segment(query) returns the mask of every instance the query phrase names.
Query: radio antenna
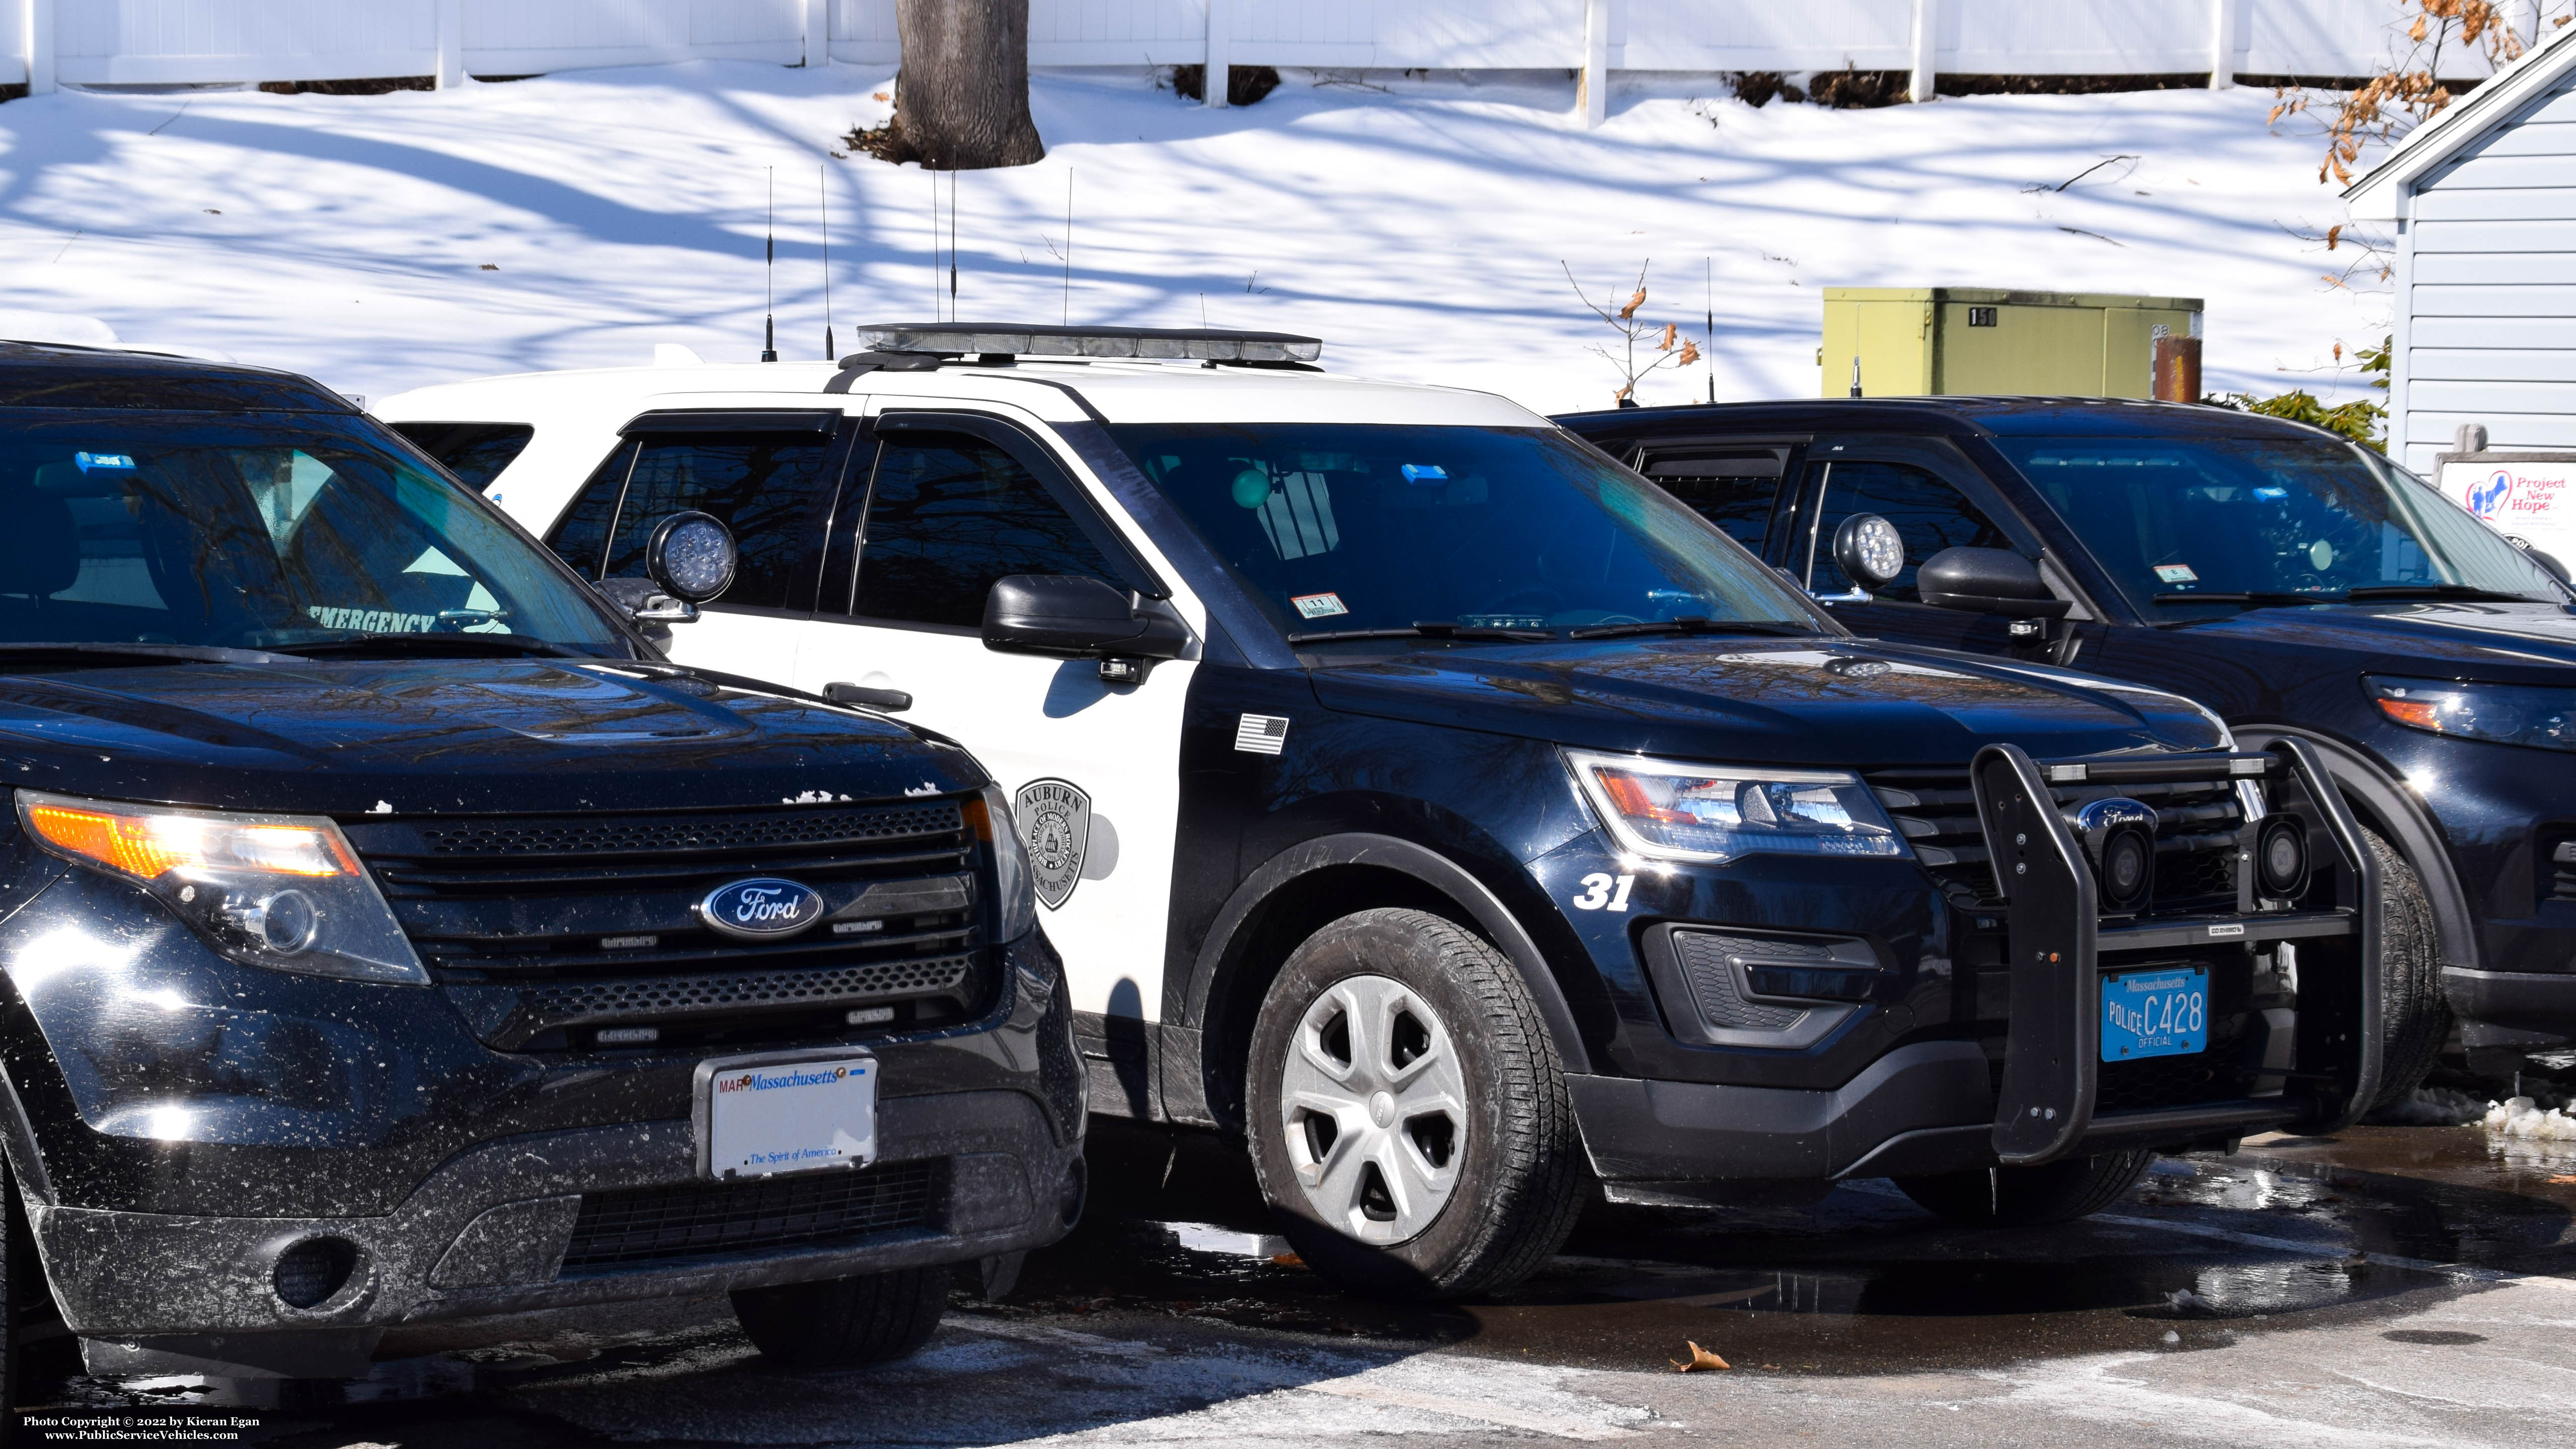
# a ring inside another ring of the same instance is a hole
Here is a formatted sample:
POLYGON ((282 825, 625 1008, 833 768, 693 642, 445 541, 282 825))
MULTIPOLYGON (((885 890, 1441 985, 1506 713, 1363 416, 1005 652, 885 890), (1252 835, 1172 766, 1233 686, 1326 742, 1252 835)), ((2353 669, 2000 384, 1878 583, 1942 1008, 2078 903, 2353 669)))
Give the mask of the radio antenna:
POLYGON ((775 256, 774 233, 775 226, 774 187, 774 166, 768 170, 768 230, 765 245, 765 260, 767 297, 764 332, 764 347, 759 360, 773 363, 778 360, 774 339, 774 266, 775 256))
POLYGON ((1074 178, 1072 168, 1068 167, 1067 180, 1067 231, 1063 265, 1063 297, 1061 323, 1069 326, 1070 273, 1073 245, 1074 217, 1074 178))
POLYGON ((1708 402, 1713 405, 1717 402, 1714 377, 1713 320, 1713 259, 1704 256, 1704 301, 1706 307, 1704 361, 1708 369, 1708 402))
POLYGON ((949 223, 949 319, 953 324, 958 318, 958 259, 957 228, 959 204, 957 169, 952 165, 949 170, 950 180, 948 213, 949 223))
POLYGON ((831 265, 829 256, 828 171, 824 163, 818 163, 818 201, 821 220, 824 294, 827 315, 824 360, 831 361, 836 360, 831 297, 831 265))
POLYGON ((938 175, 934 158, 925 158, 922 164, 928 177, 932 182, 931 192, 932 210, 930 227, 933 255, 933 280, 934 320, 945 320, 941 310, 938 281, 941 263, 940 250, 942 234, 940 223, 938 175))
POLYGON ((1853 355, 1851 379, 1848 396, 1852 398, 1860 398, 1864 396, 1862 380, 1862 366, 1860 354, 1853 355))

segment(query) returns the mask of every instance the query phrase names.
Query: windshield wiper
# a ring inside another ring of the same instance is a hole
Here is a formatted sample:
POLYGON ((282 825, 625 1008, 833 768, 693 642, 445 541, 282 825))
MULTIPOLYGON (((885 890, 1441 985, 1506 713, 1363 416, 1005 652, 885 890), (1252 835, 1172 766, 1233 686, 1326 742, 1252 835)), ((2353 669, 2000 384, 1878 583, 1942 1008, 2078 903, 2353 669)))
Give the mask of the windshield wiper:
POLYGON ((463 657, 496 654, 588 659, 593 657, 543 639, 517 635, 380 631, 296 644, 298 653, 309 656, 425 653, 463 657))
POLYGON ((128 662, 181 663, 192 662, 259 665, 301 662, 297 655, 215 646, 147 643, 73 642, 0 643, 0 661, 49 660, 65 663, 109 663, 128 662))
POLYGON ((2526 594, 2506 592, 2453 583, 2403 584, 2354 587, 2342 596, 2345 601, 2356 602, 2390 599, 2431 598, 2499 602, 2548 602, 2526 594))
POLYGON ((1823 632, 1812 625, 1783 621, 1757 620, 1714 620, 1698 616, 1684 616, 1668 620, 1588 626, 1569 629, 1569 638, 1592 639, 1657 634, 1709 635, 1742 634, 1781 636, 1812 636, 1823 632))
POLYGON ((1419 621, 1409 626, 1385 628, 1290 633, 1285 637, 1292 644, 1358 639, 1444 638, 1525 642, 1547 642, 1557 637, 1552 631, 1466 625, 1450 621, 1419 621))

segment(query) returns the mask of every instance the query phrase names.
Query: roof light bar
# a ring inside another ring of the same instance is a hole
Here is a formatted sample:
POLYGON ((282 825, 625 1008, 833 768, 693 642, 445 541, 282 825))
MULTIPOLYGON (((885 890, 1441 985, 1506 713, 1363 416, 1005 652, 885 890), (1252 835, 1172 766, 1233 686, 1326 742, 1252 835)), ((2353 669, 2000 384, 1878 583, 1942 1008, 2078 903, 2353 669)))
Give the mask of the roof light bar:
POLYGON ((861 350, 887 353, 994 354, 1096 358, 1131 358, 1236 362, 1312 362, 1320 355, 1320 339, 1287 334, 1216 329, 1178 329, 960 324, 879 324, 859 328, 857 340, 861 350))

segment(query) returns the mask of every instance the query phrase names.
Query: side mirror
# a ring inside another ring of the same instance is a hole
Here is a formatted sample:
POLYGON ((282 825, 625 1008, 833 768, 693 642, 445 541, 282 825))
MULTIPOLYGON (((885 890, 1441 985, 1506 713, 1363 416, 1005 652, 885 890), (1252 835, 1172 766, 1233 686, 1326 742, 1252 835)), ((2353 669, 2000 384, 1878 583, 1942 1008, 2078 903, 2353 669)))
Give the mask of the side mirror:
POLYGON ((987 649, 1104 660, 1103 678, 1123 683, 1141 677, 1141 670, 1112 671, 1108 665, 1121 661, 1182 658, 1193 640, 1187 626, 1169 604, 1125 591, 1095 577, 1066 575, 1011 575, 998 580, 988 592, 981 633, 987 649))
POLYGON ((1901 575, 1905 561, 1904 541, 1896 526, 1880 515, 1865 513, 1848 516, 1838 528, 1832 542, 1832 557, 1860 591, 1877 591, 1901 575))
POLYGON ((647 541, 645 564, 649 577, 672 597, 692 606, 721 595, 735 579, 739 556, 733 536, 723 522, 704 512, 684 511, 661 519, 647 541))
POLYGON ((2528 558, 2563 585, 2573 583, 2567 566, 2553 555, 2533 546, 2521 538, 2510 538, 2510 542, 2523 551, 2528 558))
POLYGON ((1923 603, 1934 607, 2028 619, 2062 618, 2072 608, 2069 602, 2052 596, 2033 562, 2009 550, 1955 546, 1935 554, 1920 566, 1916 583, 1923 603))

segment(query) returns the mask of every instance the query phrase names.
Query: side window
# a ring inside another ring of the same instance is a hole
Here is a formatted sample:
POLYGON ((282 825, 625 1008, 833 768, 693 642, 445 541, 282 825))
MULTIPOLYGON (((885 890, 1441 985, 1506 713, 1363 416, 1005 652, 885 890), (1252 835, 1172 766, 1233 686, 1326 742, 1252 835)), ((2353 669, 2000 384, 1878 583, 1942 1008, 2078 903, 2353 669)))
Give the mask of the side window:
POLYGON ((477 491, 488 493, 494 479, 526 448, 533 436, 533 427, 522 424, 412 422, 392 424, 394 429, 477 491))
POLYGON ((1812 540, 1811 588, 1821 593, 1846 592, 1855 587, 1831 557, 1832 538, 1843 521, 1855 513, 1879 513, 1896 526, 1905 541, 1906 566, 1896 581, 1877 592, 1881 598, 1905 602, 1919 602, 1914 577, 1923 560, 1946 548, 1957 546, 2012 548, 2011 539, 1972 505, 1956 488, 1926 469, 1902 463, 1867 461, 1834 461, 1809 470, 1822 476, 1822 499, 1812 540))
POLYGON ((863 526, 853 614, 865 618, 972 628, 981 625, 986 594, 997 579, 1012 574, 1078 574, 1118 581, 1119 571, 1032 473, 996 444, 967 434, 908 432, 889 434, 880 456, 863 526))
POLYGON ((733 532, 739 551, 738 577, 717 603, 776 608, 804 608, 811 600, 791 597, 791 587, 819 544, 818 497, 826 483, 832 438, 821 432, 710 432, 702 433, 648 433, 632 439, 601 465, 559 522, 549 542, 559 554, 588 577, 642 577, 651 531, 676 511, 702 511, 724 521, 733 532))
POLYGON ((1756 446, 1739 448, 1693 448, 1647 451, 1639 469, 1652 481, 1758 555, 1765 549, 1789 448, 1785 446, 1756 446))
POLYGON ((607 539, 616 519, 619 504, 638 451, 636 440, 622 440, 587 480, 546 539, 549 546, 582 577, 594 580, 604 577, 601 570, 607 539))

